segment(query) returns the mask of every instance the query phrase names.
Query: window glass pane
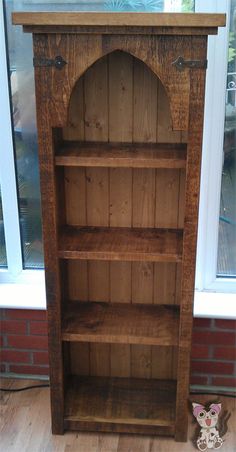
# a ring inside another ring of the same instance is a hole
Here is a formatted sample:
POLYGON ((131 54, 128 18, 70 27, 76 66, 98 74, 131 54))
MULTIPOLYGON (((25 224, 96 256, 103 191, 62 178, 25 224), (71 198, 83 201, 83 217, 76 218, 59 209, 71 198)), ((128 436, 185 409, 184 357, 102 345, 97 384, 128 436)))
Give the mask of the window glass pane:
POLYGON ((5 0, 6 3, 14 5, 14 10, 43 11, 63 11, 67 10, 74 11, 131 11, 138 12, 142 11, 151 12, 161 12, 165 11, 174 12, 189 12, 194 11, 195 5, 195 0, 89 0, 71 0, 67 1, 63 0, 5 0))
POLYGON ((1 188, 0 191, 0 267, 5 267, 7 266, 6 251, 5 242, 4 227, 3 218, 2 203, 1 192, 1 188))
POLYGON ((13 27, 11 24, 11 11, 14 9, 15 3, 21 4, 21 2, 10 2, 8 0, 5 4, 6 8, 7 28, 7 40, 9 56, 9 72, 12 100, 12 108, 14 136, 16 167, 19 201, 20 224, 22 244, 23 264, 25 268, 43 268, 43 260, 41 222, 40 199, 39 180, 36 127, 35 108, 34 81, 32 62, 32 40, 31 36, 22 32, 21 27, 13 27))
POLYGON ((226 94, 225 124, 224 129, 224 144, 223 149, 224 155, 224 159, 222 175, 221 196, 220 210, 219 233, 218 258, 217 272, 218 276, 236 276, 236 19, 236 0, 231 0, 231 7, 230 25, 229 40, 228 69, 227 79, 226 94))
POLYGON ((19 200, 20 221, 24 268, 41 268, 43 264, 42 235, 41 230, 40 198, 38 164, 34 85, 34 79, 32 61, 32 38, 30 34, 24 34, 20 26, 12 26, 11 21, 11 11, 50 11, 70 10, 85 11, 115 11, 119 10, 128 11, 194 11, 194 0, 94 0, 88 1, 82 0, 78 1, 74 0, 67 1, 57 0, 4 0, 6 15, 11 90, 12 96, 12 105, 17 176, 19 200))

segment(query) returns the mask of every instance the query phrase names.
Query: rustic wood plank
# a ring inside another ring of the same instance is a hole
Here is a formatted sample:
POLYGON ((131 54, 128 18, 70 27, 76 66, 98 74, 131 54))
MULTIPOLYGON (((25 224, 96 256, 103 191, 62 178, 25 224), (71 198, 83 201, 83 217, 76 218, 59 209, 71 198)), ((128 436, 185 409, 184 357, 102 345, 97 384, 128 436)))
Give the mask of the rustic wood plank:
POLYGON ((124 52, 115 51, 109 55, 109 130, 109 140, 115 142, 115 141, 122 142, 132 142, 132 118, 133 112, 132 105, 133 83, 133 60, 130 55, 124 52))
POLYGON ((185 168, 186 164, 186 146, 183 144, 151 144, 121 144, 111 143, 107 144, 101 143, 67 143, 62 144, 55 157, 55 164, 61 166, 92 167, 116 167, 143 168, 185 168))
MULTIPOLYGON (((64 381, 63 354, 61 338, 61 297, 62 293, 60 277, 60 268, 58 259, 56 255, 56 251, 58 239, 57 231, 59 222, 65 214, 62 210, 62 216, 57 214, 57 202, 56 183, 54 161, 54 148, 53 136, 50 124, 49 104, 48 95, 48 87, 50 76, 48 70, 42 71, 35 69, 37 113, 38 138, 40 169, 41 195, 43 219, 44 252, 47 302, 49 342, 50 380, 52 386, 51 393, 52 429, 53 433, 58 434, 62 434, 64 430, 63 422, 64 400, 64 381)), ((40 52, 42 48, 48 49, 49 45, 46 35, 41 41, 33 40, 34 52, 40 52)), ((57 142, 57 137, 55 132, 54 138, 57 142)))
MULTIPOLYGON (((132 138, 133 112, 133 57, 118 51, 109 57, 109 142, 116 140, 130 142, 132 138)), ((111 227, 131 227, 132 221, 132 169, 120 169, 119 164, 114 168, 110 168, 110 203, 109 210, 111 227)), ((131 303, 131 262, 110 262, 110 263, 110 282, 111 302, 131 303)), ((111 364, 111 376, 130 376, 130 344, 112 344, 110 360, 111 364)), ((125 144, 119 143, 120 149, 125 149, 125 144)), ((126 156, 131 143, 128 143, 125 153, 126 156)), ((107 147, 113 146, 111 142, 107 147)))
MULTIPOLYGON (((85 140, 90 141, 98 141, 106 142, 108 139, 108 65, 107 59, 105 56, 84 73, 84 95, 85 113, 84 117, 85 123, 85 140)), ((86 195, 87 217, 87 224, 93 226, 109 226, 109 173, 107 168, 86 168, 86 195)), ((88 283, 89 301, 95 301, 99 300, 109 302, 110 294, 109 283, 110 273, 109 262, 105 262, 88 261, 88 283)), ((90 371, 91 375, 107 376, 110 375, 110 344, 90 344, 90 371)))
POLYGON ((12 14, 12 20, 15 25, 67 25, 71 26, 76 25, 94 26, 98 25, 119 26, 148 26, 155 27, 153 26, 204 27, 213 27, 224 26, 226 17, 225 14, 190 13, 180 13, 176 14, 170 13, 125 13, 121 12, 117 13, 109 12, 74 12, 16 12, 12 14))
POLYGON ((111 27, 107 25, 105 26, 81 26, 77 25, 72 26, 60 25, 51 26, 47 25, 23 25, 23 31, 29 33, 58 34, 62 33, 65 34, 96 35, 100 34, 101 35, 140 35, 179 35, 181 36, 186 35, 188 36, 194 34, 195 36, 200 35, 216 35, 218 31, 217 27, 193 27, 156 26, 152 27, 148 26, 144 27, 138 26, 115 26, 111 27))
POLYGON ((59 245, 58 256, 62 258, 71 259, 123 260, 130 261, 141 260, 145 261, 166 262, 181 262, 182 235, 182 231, 173 229, 137 228, 121 228, 73 227, 67 226, 61 230, 59 245))
MULTIPOLYGON (((190 109, 187 162, 186 177, 185 208, 183 249, 182 275, 181 292, 180 319, 180 328, 179 345, 177 377, 178 381, 177 388, 176 413, 176 428, 175 439, 178 441, 186 441, 187 437, 187 425, 189 385, 190 359, 193 311, 193 303, 195 276, 196 248, 199 194, 202 144, 202 138, 204 107, 205 70, 198 70, 190 73, 191 94, 190 99, 190 109)), ((192 53, 199 58, 205 58, 207 50, 207 40, 203 37, 192 37, 192 53)))
MULTIPOLYGON (((51 435, 50 426, 50 417, 49 388, 39 388, 32 391, 26 391, 14 393, 4 393, 1 407, 3 415, 1 417, 1 446, 4 452, 16 452, 27 449, 34 452, 42 452, 42 443, 45 451, 66 452, 158 452, 189 452, 193 449, 192 438, 195 432, 196 424, 192 422, 193 418, 189 409, 189 418, 188 418, 190 430, 187 442, 181 444, 173 442, 173 438, 158 436, 162 431, 157 427, 153 427, 155 437, 149 436, 146 431, 147 436, 121 434, 83 433, 74 432, 63 436, 51 435), (12 438, 14 438, 14 450, 12 444, 12 438), (146 446, 150 444, 149 448, 146 446)), ((235 398, 227 396, 221 396, 221 401, 225 410, 232 414, 228 423, 227 439, 224 443, 224 452, 231 452, 235 449, 236 437, 235 427, 236 421, 236 402, 235 398)), ((42 383, 42 381, 2 378, 1 385, 3 388, 18 389, 23 386, 33 385, 42 383)), ((209 394, 205 395, 200 395, 192 394, 190 400, 195 402, 197 397, 198 402, 204 405, 210 398, 215 399, 209 394)), ((91 423, 85 427, 92 430, 91 423)), ((80 423, 79 429, 84 430, 80 423)), ((93 426, 95 431, 98 426, 93 426)), ((70 426, 65 426, 71 428, 71 423, 70 426)), ((76 431, 76 424, 74 428, 76 431)))
POLYGON ((169 380, 150 380, 130 378, 126 378, 72 377, 68 386, 65 404, 65 425, 71 425, 72 421, 76 423, 76 428, 80 423, 92 423, 93 427, 103 430, 103 425, 106 424, 109 430, 116 430, 116 425, 123 425, 123 431, 128 432, 130 428, 139 426, 139 433, 145 433, 145 427, 169 427, 168 433, 174 424, 175 402, 175 381, 169 380))
POLYGON ((67 341, 92 342, 134 344, 159 345, 178 345, 178 329, 179 311, 177 307, 171 306, 137 304, 111 303, 84 303, 70 301, 67 305, 67 310, 64 316, 62 328, 62 340, 67 341))

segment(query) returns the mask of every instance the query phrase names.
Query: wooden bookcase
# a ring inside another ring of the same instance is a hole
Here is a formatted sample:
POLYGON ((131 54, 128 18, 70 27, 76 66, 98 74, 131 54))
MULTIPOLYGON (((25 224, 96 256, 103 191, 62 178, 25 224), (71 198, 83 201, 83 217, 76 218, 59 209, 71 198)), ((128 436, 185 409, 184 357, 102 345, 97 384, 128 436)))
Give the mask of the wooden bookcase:
POLYGON ((193 14, 49 13, 14 13, 12 22, 23 25, 24 31, 33 33, 35 75, 47 294, 52 420, 52 433, 62 434, 64 429, 173 435, 177 441, 186 441, 193 300, 205 81, 207 34, 217 34, 217 27, 225 24, 225 15, 193 14))

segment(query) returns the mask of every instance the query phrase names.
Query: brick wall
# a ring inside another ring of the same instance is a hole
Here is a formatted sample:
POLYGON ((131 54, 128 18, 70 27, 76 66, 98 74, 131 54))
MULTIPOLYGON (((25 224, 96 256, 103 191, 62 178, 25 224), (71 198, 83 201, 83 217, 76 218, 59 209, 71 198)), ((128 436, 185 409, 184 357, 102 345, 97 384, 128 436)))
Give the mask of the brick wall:
MULTIPOLYGON (((47 329, 46 322, 46 311, 1 309, 1 372, 12 372, 20 374, 48 375, 47 329)), ((194 319, 191 380, 191 384, 235 387, 236 383, 236 365, 235 361, 236 357, 236 321, 226 320, 202 319, 194 319)))

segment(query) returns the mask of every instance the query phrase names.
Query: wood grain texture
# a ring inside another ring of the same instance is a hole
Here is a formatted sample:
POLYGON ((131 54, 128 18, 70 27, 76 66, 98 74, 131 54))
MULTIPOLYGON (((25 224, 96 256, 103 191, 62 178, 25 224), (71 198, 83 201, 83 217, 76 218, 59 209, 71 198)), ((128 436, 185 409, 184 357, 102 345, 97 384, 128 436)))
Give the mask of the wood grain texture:
POLYGON ((160 305, 156 306, 141 304, 106 303, 81 303, 69 302, 67 305, 67 311, 64 315, 62 330, 62 340, 67 341, 92 342, 134 344, 159 345, 178 345, 178 324, 179 320, 178 311, 176 307, 160 305))
POLYGON ((187 13, 182 14, 180 13, 175 14, 171 13, 133 13, 93 12, 27 12, 15 12, 12 16, 13 24, 24 25, 67 25, 71 26, 76 25, 90 25, 94 26, 98 25, 119 26, 153 26, 206 27, 216 27, 225 25, 225 14, 187 13))
MULTIPOLYGON (((194 450, 192 439, 195 433, 196 425, 190 412, 188 416, 189 427, 188 441, 181 444, 174 442, 172 438, 156 435, 160 432, 160 428, 154 427, 156 432, 155 437, 147 435, 143 436, 136 434, 131 435, 111 433, 110 434, 97 432, 89 433, 83 431, 67 432, 64 436, 51 435, 50 426, 50 388, 38 388, 30 391, 23 391, 15 393, 3 392, 1 400, 1 446, 4 452, 17 452, 25 450, 36 452, 125 452, 181 452, 189 452, 194 450)), ((228 396, 221 396, 221 401, 225 410, 228 410, 231 414, 228 424, 228 429, 223 448, 224 452, 231 452, 235 450, 236 436, 235 428, 236 420, 236 399, 228 396)), ((1 386, 7 389, 18 389, 23 386, 38 384, 42 383, 42 381, 2 378, 1 386)), ((216 398, 210 394, 205 395, 191 394, 190 400, 203 404, 210 401, 216 398)))
MULTIPOLYGON (((53 137, 50 122, 48 90, 50 75, 48 70, 41 71, 35 70, 37 113, 38 142, 39 150, 41 192, 43 224, 44 256, 46 284, 47 304, 47 312, 49 335, 49 352, 51 392, 52 428, 53 433, 62 434, 64 429, 63 423, 64 401, 64 385, 63 354, 61 338, 61 293, 62 291, 60 278, 61 276, 59 262, 57 258, 58 237, 57 235, 58 223, 63 217, 64 213, 57 215, 58 202, 56 188, 56 183, 54 163, 54 148, 53 137)), ((48 41, 46 35, 40 45, 33 42, 39 52, 41 48, 41 45, 48 49, 48 41)), ((60 138, 55 132, 54 138, 56 143, 60 138)))
MULTIPOLYGON (((34 55, 40 57, 53 58, 57 55, 67 55, 67 65, 60 71, 50 67, 52 82, 48 88, 51 101, 50 104, 51 124, 57 126, 65 126, 67 121, 67 115, 69 102, 77 81, 85 72, 91 66, 90 80, 91 80, 93 69, 92 65, 98 60, 106 55, 110 54, 110 58, 113 60, 115 51, 119 50, 132 55, 145 63, 160 79, 164 86, 170 102, 170 108, 174 130, 187 130, 188 124, 189 82, 188 70, 179 72, 172 63, 177 59, 179 55, 186 59, 190 59, 190 51, 189 38, 184 36, 179 37, 175 36, 161 36, 156 39, 146 35, 138 37, 134 36, 98 35, 71 35, 63 34, 56 38, 57 35, 50 35, 50 48, 47 54, 44 52, 34 55), (86 48, 86 52, 82 52, 81 48, 86 48), (149 48, 148 58, 146 48, 149 48)), ((99 121, 90 124, 92 118, 87 118, 85 123, 90 125, 90 129, 99 131, 102 125, 99 121)), ((103 78, 98 73, 99 82, 93 81, 99 86, 102 82, 103 78)), ((89 96, 93 102, 97 95, 89 96)), ((35 39, 41 39, 39 34, 35 34, 35 39)), ((116 109, 111 109, 113 115, 116 115, 116 109)), ((101 104, 101 111, 103 111, 105 103, 101 104)), ((101 96, 101 92, 98 89, 97 96, 101 96)), ((128 60, 128 55, 124 55, 124 59, 128 60)), ((104 74, 104 82, 106 79, 106 71, 104 74)), ((100 103, 95 103, 94 108, 98 105, 100 103)), ((93 89, 91 85, 91 94, 93 89)), ((113 72, 113 64, 111 70, 113 72)))
POLYGON ((60 166, 93 167, 116 167, 143 168, 185 168, 186 164, 186 146, 178 143, 172 145, 168 144, 131 144, 133 145, 111 143, 107 144, 101 143, 91 144, 93 143, 77 143, 69 142, 63 144, 56 154, 55 159, 55 163, 60 166))
POLYGON ((95 429, 103 430, 107 423, 110 430, 128 432, 130 427, 131 432, 142 433, 154 433, 154 427, 162 427, 167 434, 173 434, 175 397, 175 381, 164 381, 122 378, 75 377, 71 379, 66 396, 65 407, 65 426, 72 426, 74 421, 76 428, 83 428, 92 430, 95 429))
MULTIPOLYGON (((175 437, 177 441, 186 441, 187 435, 187 431, 186 427, 188 410, 187 402, 189 391, 190 357, 192 328, 195 272, 197 233, 198 211, 201 164, 202 139, 204 106, 205 71, 199 70, 190 74, 191 91, 190 104, 190 113, 188 139, 185 202, 184 234, 183 245, 183 254, 181 288, 180 323, 179 346, 177 379, 176 422, 176 430, 175 437)), ((192 51, 200 58, 205 58, 207 50, 207 42, 205 38, 192 37, 192 51)))
MULTIPOLYGON (((62 433, 63 428, 108 431, 171 434, 178 440, 185 441, 187 436, 187 406, 197 228, 205 70, 185 70, 180 73, 172 63, 180 55, 187 59, 206 59, 206 25, 216 32, 216 24, 202 24, 202 36, 198 35, 200 28, 196 22, 195 36, 179 35, 180 23, 159 25, 160 35, 148 34, 156 24, 146 24, 146 34, 135 35, 137 28, 123 29, 123 33, 116 34, 117 29, 102 24, 104 33, 96 27, 91 34, 84 32, 89 25, 76 23, 75 27, 83 27, 83 33, 59 33, 41 33, 45 23, 34 36, 34 56, 52 58, 60 54, 68 62, 61 71, 51 67, 36 67, 37 99, 46 263, 52 393, 53 432, 62 433), (177 348, 176 334, 177 322, 166 315, 162 304, 180 304, 180 330, 177 348), (177 398, 175 404, 175 391, 169 390, 167 380, 177 378, 177 398), (67 378, 70 371, 84 376, 88 379, 75 378, 68 383, 67 378), (69 311, 76 301, 66 302, 69 298, 80 301, 79 312, 69 311), (63 424, 64 400, 64 374, 66 385, 66 417, 63 424), (63 368, 61 319, 65 336, 63 368), (71 344, 68 352, 70 339, 89 342, 71 344), (166 401, 171 392, 171 403, 167 409, 166 401), (155 379, 164 378, 164 386, 155 379)), ((187 15, 173 15, 171 20, 187 20, 187 15)), ((188 34, 191 23, 181 26, 188 34)), ((66 27, 66 15, 62 27, 66 27)))
POLYGON ((182 258, 182 231, 173 229, 135 228, 117 228, 77 227, 67 226, 61 231, 60 235, 58 255, 60 258, 73 259, 106 260, 142 261, 163 262, 180 262, 182 258))
POLYGON ((62 25, 57 25, 53 26, 47 25, 23 25, 23 31, 29 33, 58 34, 62 33, 67 34, 103 35, 140 35, 173 35, 188 36, 194 34, 195 36, 202 35, 216 35, 218 31, 218 27, 196 27, 160 26, 147 26, 143 27, 139 26, 115 26, 111 27, 107 25, 102 26, 76 25, 72 26, 62 25))

